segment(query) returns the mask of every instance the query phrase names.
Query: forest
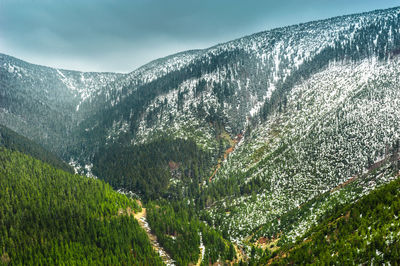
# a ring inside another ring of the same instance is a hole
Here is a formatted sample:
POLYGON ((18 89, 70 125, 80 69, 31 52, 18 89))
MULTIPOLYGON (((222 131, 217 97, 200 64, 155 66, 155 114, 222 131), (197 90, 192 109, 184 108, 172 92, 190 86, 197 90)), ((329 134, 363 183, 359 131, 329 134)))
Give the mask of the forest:
MULTIPOLYGON (((2 126, 0 154, 0 175, 5 177, 0 181, 0 215, 5 218, 0 220, 0 236, 1 263, 6 264, 73 264, 79 262, 86 264, 162 264, 161 259, 155 254, 145 233, 139 226, 132 214, 141 208, 134 200, 115 192, 112 187, 103 181, 71 174, 70 167, 52 154, 31 141, 2 126), (69 172, 61 171, 60 166, 66 168, 69 172)), ((211 154, 201 151, 193 141, 180 139, 169 139, 165 137, 145 145, 124 148, 115 146, 96 157, 96 164, 103 167, 94 169, 95 174, 100 173, 103 178, 116 188, 134 184, 133 191, 144 191, 140 194, 147 203, 147 219, 159 242, 179 266, 197 262, 200 257, 200 242, 204 247, 203 265, 220 261, 232 261, 237 257, 232 243, 222 237, 220 233, 199 219, 196 207, 184 203, 189 197, 197 197, 200 193, 202 177, 209 175, 210 169, 211 154), (181 184, 172 189, 168 184, 171 178, 177 179, 181 184), (187 192, 179 192, 187 185, 187 192), (150 178, 145 183, 142 175, 150 178), (121 175, 127 178, 121 180, 121 175), (158 183, 160 186, 150 186, 158 183)))
MULTIPOLYGON (((162 61, 146 70, 108 76, 97 85, 75 85, 70 80, 85 80, 84 74, 77 71, 69 81, 67 71, 5 61, 0 67, 0 115, 6 117, 2 123, 31 138, 57 154, 53 154, 10 129, 0 126, 0 265, 51 265, 55 264, 118 265, 163 265, 162 259, 153 248, 148 236, 133 216, 144 206, 143 214, 158 242, 177 265, 245 264, 251 265, 326 264, 398 264, 400 255, 400 180, 386 183, 399 177, 399 142, 390 142, 399 138, 398 85, 397 57, 400 50, 400 12, 396 11, 372 16, 346 17, 285 27, 245 37, 201 51, 188 62, 177 56, 174 62, 162 61), (89 177, 74 175, 74 169, 60 159, 77 163, 89 177), (273 248, 259 248, 260 240, 273 244, 273 248), (366 67, 359 62, 377 60, 366 67)), ((88 74, 88 81, 98 79, 88 74)))
POLYGON ((136 202, 116 192, 105 182, 98 180, 70 174, 17 151, 13 151, 0 147, 0 260, 2 264, 23 265, 85 264, 120 265, 162 265, 161 259, 153 250, 146 234, 139 226, 132 214, 140 209, 136 202))
POLYGON ((212 154, 201 150, 193 140, 175 139, 164 137, 160 137, 146 144, 131 146, 124 146, 117 144, 112 145, 100 150, 94 158, 94 166, 93 170, 94 174, 112 185, 116 189, 122 188, 133 191, 139 194, 143 200, 156 199, 161 197, 168 198, 181 199, 190 195, 198 194, 199 187, 198 184, 202 181, 201 178, 208 175, 211 168, 212 154), (170 181, 173 177, 179 184, 175 186, 170 186, 170 181), (188 188, 183 190, 181 188, 186 186, 188 188))

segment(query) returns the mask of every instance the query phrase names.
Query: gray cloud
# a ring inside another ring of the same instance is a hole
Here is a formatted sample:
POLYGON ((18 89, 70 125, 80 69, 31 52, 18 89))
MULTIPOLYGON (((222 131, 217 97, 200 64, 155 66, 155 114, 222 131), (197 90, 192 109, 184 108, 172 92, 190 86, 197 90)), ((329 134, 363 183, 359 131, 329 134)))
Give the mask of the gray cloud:
POLYGON ((151 60, 187 49, 202 48, 267 29, 339 15, 390 7, 400 5, 399 1, 354 0, 350 1, 344 0, 329 1, 325 0, 255 0, 251 1, 235 0, 122 0, 56 0, 0 0, 0 51, 28 61, 51 66, 89 71, 111 71, 128 72, 151 60))

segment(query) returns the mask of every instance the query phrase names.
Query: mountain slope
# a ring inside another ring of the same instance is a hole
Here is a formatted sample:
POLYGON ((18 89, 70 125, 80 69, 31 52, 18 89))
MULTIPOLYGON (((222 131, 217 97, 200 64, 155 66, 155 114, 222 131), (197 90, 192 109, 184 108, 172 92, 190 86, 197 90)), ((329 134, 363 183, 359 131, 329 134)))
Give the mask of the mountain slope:
POLYGON ((97 147, 117 142, 127 145, 150 141, 158 134, 168 134, 177 137, 193 138, 205 149, 215 150, 218 145, 217 137, 225 130, 233 137, 245 130, 249 121, 266 120, 269 114, 281 109, 287 100, 287 95, 296 83, 299 83, 334 63, 351 60, 356 61, 374 57, 384 60, 394 55, 399 45, 398 18, 398 8, 356 15, 341 17, 282 28, 249 36, 198 52, 183 68, 174 70, 148 83, 132 83, 122 86, 116 96, 108 101, 100 112, 82 122, 77 134, 84 139, 84 148, 75 153, 76 157, 81 158, 95 154, 97 147))
POLYGON ((80 108, 82 104, 90 101, 90 97, 96 94, 106 84, 118 78, 121 74, 107 73, 83 73, 74 71, 62 70, 31 64, 6 55, 0 54, 0 123, 40 144, 50 150, 65 158, 65 152, 71 141, 70 136, 73 129, 79 121, 92 111, 90 107, 80 108))
POLYGON ((44 149, 39 145, 24 137, 11 130, 4 126, 0 125, 0 146, 4 147, 10 150, 18 151, 25 154, 29 155, 53 166, 53 167, 61 169, 67 172, 73 173, 72 167, 67 164, 60 159, 55 155, 48 151, 44 149))
POLYGON ((121 93, 109 102, 107 106, 96 119, 90 118, 83 129, 97 132, 105 128, 109 130, 103 138, 116 138, 115 135, 129 133, 134 142, 141 140, 156 130, 164 131, 171 127, 176 131, 190 127, 199 128, 207 139, 207 133, 214 132, 204 124, 204 118, 221 121, 229 132, 236 134, 245 129, 248 117, 254 115, 266 100, 263 116, 267 115, 269 109, 274 110, 287 90, 296 82, 326 67, 330 61, 338 61, 346 59, 358 60, 375 55, 382 59, 388 57, 399 45, 398 20, 398 9, 393 9, 356 15, 341 17, 282 28, 256 34, 204 50, 191 60, 186 67, 171 72, 146 84, 128 84, 120 89, 121 93))
MULTIPOLYGON (((215 182, 210 189, 219 189, 219 198, 226 197, 221 203, 210 212, 216 215, 215 219, 223 221, 224 227, 228 227, 231 234, 248 234, 261 224, 265 224, 272 228, 271 236, 281 231, 277 221, 289 210, 298 208, 310 200, 366 172, 377 163, 383 161, 392 149, 397 151, 400 131, 398 123, 400 116, 398 109, 400 96, 398 89, 400 85, 398 69, 399 58, 388 61, 366 60, 355 63, 340 63, 314 75, 308 80, 293 88, 287 99, 285 110, 274 114, 264 123, 257 127, 239 147, 217 174, 215 182), (229 209, 236 214, 228 217, 220 209, 229 209), (235 200, 230 199, 234 194, 235 200)), ((368 184, 363 182, 357 186, 365 193, 380 183, 388 181, 376 176, 368 184)), ((351 193, 342 197, 340 201, 348 201, 361 195, 351 193)))
MULTIPOLYGON (((152 142, 155 136, 162 134, 194 139, 202 149, 209 150, 217 157, 220 149, 219 141, 225 130, 233 136, 246 130, 244 141, 217 173, 216 182, 203 189, 199 195, 201 207, 214 206, 207 211, 214 224, 234 237, 242 238, 261 225, 273 228, 259 234, 275 235, 280 231, 279 220, 292 210, 349 180, 381 160, 386 151, 394 146, 399 137, 398 120, 398 96, 397 50, 400 46, 399 9, 392 9, 336 18, 278 29, 250 36, 211 48, 192 61, 188 67, 168 74, 136 89, 133 93, 85 124, 90 139, 102 129, 103 134, 95 135, 106 143, 115 141, 129 147, 133 143, 152 142), (104 131, 112 126, 112 131, 104 131)), ((360 183, 358 188, 365 192, 373 189, 376 183, 383 182, 375 177, 371 179, 371 184, 360 183)), ((298 231, 288 232, 292 237, 304 231, 309 225, 299 223, 298 231)), ((342 199, 348 201, 357 198, 353 191, 342 199)), ((333 197, 326 203, 329 209, 337 199, 333 197)), ((309 212, 310 222, 316 221, 309 212)), ((203 181, 209 178, 203 175, 203 181)))
POLYGON ((245 130, 249 117, 253 116, 261 109, 263 119, 285 101, 285 95, 297 81, 303 79, 327 66, 329 62, 346 59, 357 60, 375 55, 382 60, 396 51, 399 41, 398 24, 398 8, 362 14, 340 17, 292 26, 259 33, 203 50, 188 51, 152 62, 126 75, 107 73, 84 73, 47 68, 28 64, 13 58, 3 55, 1 64, 4 99, 1 120, 7 126, 54 150, 67 161, 72 157, 83 164, 90 163, 99 146, 122 139, 125 143, 146 141, 159 131, 181 137, 189 134, 209 150, 216 146, 215 136, 219 134, 221 125, 233 136, 245 130), (22 94, 16 99, 14 90, 22 94))
POLYGON ((0 147, 0 188, 2 192, 0 196, 0 237, 1 263, 6 264, 10 263, 14 265, 21 264, 110 264, 116 265, 143 264, 162 265, 162 261, 153 250, 146 235, 133 217, 133 212, 140 208, 135 201, 113 191, 110 186, 101 181, 74 175, 56 169, 29 156, 0 147))

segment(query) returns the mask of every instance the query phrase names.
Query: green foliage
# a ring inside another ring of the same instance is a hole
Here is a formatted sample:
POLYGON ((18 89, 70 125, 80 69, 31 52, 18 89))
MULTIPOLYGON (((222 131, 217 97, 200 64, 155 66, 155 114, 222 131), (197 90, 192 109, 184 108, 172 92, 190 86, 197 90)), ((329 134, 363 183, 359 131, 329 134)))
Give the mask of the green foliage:
POLYGON ((79 264, 132 265, 158 265, 162 264, 161 260, 152 249, 146 234, 131 215, 126 215, 129 210, 139 210, 137 203, 123 195, 114 192, 110 186, 101 181, 70 174, 57 169, 21 153, 0 148, 0 258, 4 264, 25 265, 79 264))
POLYGON ((20 135, 8 128, 0 125, 0 146, 3 146, 8 149, 18 151, 29 155, 53 166, 68 172, 73 173, 72 167, 67 164, 55 155, 41 147, 41 146, 26 138, 20 135))

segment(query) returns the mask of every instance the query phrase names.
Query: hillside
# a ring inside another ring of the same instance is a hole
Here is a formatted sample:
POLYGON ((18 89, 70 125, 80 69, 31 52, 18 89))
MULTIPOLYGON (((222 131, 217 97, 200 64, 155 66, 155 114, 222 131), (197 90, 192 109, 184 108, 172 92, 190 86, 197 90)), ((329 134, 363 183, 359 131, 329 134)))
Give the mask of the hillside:
MULTIPOLYGON (((341 17, 282 28, 256 34, 210 48, 196 53, 181 67, 168 72, 163 76, 144 82, 130 83, 123 86, 105 103, 105 107, 93 116, 83 121, 75 134, 84 143, 72 154, 83 165, 105 151, 98 152, 99 147, 112 149, 114 143, 129 147, 133 145, 152 142, 160 136, 168 135, 174 138, 193 139, 200 148, 211 153, 214 161, 229 147, 222 137, 226 131, 232 140, 236 135, 258 130, 266 138, 262 130, 270 124, 273 114, 283 112, 295 86, 301 86, 308 80, 324 70, 325 80, 329 81, 325 87, 335 86, 335 82, 347 87, 355 80, 349 76, 335 77, 340 67, 351 71, 348 66, 365 62, 358 70, 361 81, 370 69, 364 67, 371 61, 371 68, 380 65, 381 69, 395 57, 399 45, 398 18, 398 8, 356 15, 341 17)), ((295 104, 296 108, 302 106, 300 100, 296 98, 300 102, 295 104)), ((181 62, 182 58, 178 57, 175 62, 181 62)), ((331 101, 341 101, 337 97, 331 101)), ((310 85, 309 90, 315 89, 310 85)), ((354 89, 350 87, 346 91, 354 89)))
POLYGON ((104 86, 121 76, 120 74, 108 73, 83 73, 75 71, 62 70, 31 64, 7 55, 0 54, 0 123, 32 140, 60 156, 65 160, 70 161, 64 156, 67 148, 71 143, 70 135, 77 123, 93 110, 92 106, 89 104, 91 96, 96 94, 104 86), (87 107, 79 107, 87 104, 87 107))
MULTIPOLYGON (((303 83, 294 87, 287 99, 285 110, 276 113, 250 133, 248 138, 237 148, 235 152, 219 171, 210 189, 210 193, 222 200, 208 211, 215 219, 223 221, 221 225, 233 235, 247 235, 263 223, 269 230, 263 233, 271 237, 282 230, 278 222, 287 213, 352 179, 365 173, 375 164, 385 159, 390 152, 398 148, 399 134, 398 122, 400 118, 398 88, 400 84, 398 77, 398 58, 383 62, 366 60, 354 63, 340 63, 316 74, 303 83), (224 210, 228 210, 236 214, 226 217, 224 210)), ((334 206, 336 201, 349 202, 368 192, 377 185, 388 180, 377 176, 366 182, 358 183, 357 193, 350 192, 337 198, 332 196, 332 203, 326 203, 325 207, 313 207, 321 211, 334 206)), ((307 227, 306 219, 302 216, 298 231, 288 232, 293 239, 307 227)), ((311 221, 315 219, 313 212, 308 212, 311 221)))
POLYGON ((134 201, 113 191, 110 186, 101 181, 70 174, 52 167, 27 155, 0 147, 0 205, 0 236, 1 264, 23 265, 37 264, 111 264, 115 265, 140 264, 162 265, 161 259, 154 252, 145 233, 133 217, 133 212, 140 208, 134 201))
POLYGON ((73 168, 60 159, 55 155, 41 147, 41 146, 22 136, 4 126, 0 125, 0 146, 10 150, 17 151, 31 156, 42 161, 51 165, 56 168, 58 168, 68 172, 73 173, 73 168))

